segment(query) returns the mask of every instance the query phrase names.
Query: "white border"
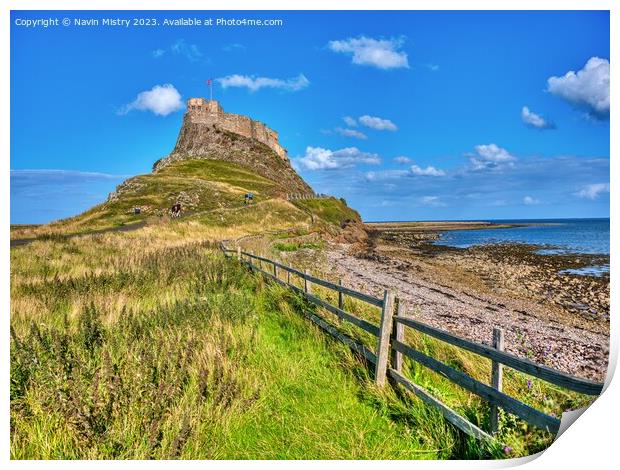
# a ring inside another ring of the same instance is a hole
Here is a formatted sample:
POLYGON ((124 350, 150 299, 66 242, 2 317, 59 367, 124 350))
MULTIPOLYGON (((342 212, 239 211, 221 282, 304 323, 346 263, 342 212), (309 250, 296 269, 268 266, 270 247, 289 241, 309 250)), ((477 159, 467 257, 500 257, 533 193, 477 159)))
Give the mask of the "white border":
MULTIPOLYGON (((464 2, 453 0, 437 0, 425 3, 399 0, 299 0, 294 2, 279 0, 250 1, 246 0, 216 0, 207 2, 195 0, 152 0, 148 3, 132 0, 92 0, 87 3, 79 0, 59 0, 55 2, 40 0, 8 0, 3 2, 0 62, 2 66, 2 118, 1 141, 4 147, 0 188, 2 201, 3 243, 1 282, 3 323, 0 397, 4 405, 1 433, 1 459, 17 469, 41 465, 58 468, 68 465, 73 468, 94 467, 102 465, 168 467, 171 462, 27 462, 9 461, 9 301, 9 221, 10 205, 9 178, 10 130, 9 126, 10 110, 9 58, 10 50, 10 10, 236 10, 302 10, 375 9, 460 10, 464 9, 481 10, 610 10, 612 55, 615 51, 614 44, 620 44, 619 31, 619 2, 598 0, 587 1, 507 0, 501 2, 486 0, 471 0, 464 2)), ((387 466, 391 469, 429 468, 439 466, 443 468, 496 468, 509 467, 529 462, 528 469, 559 468, 610 468, 609 462, 617 461, 616 452, 618 447, 616 426, 619 421, 620 386, 617 380, 610 384, 604 393, 550 448, 537 458, 531 457, 517 460, 480 462, 472 461, 446 461, 334 462, 295 462, 298 467, 349 468, 387 466)), ((618 193, 614 191, 618 173, 618 127, 612 111, 610 130, 611 214, 618 206, 618 193)), ((615 269, 611 269, 612 338, 609 370, 613 373, 617 364, 618 350, 618 333, 616 324, 618 288, 615 282, 615 269)), ((259 469, 274 465, 287 465, 286 462, 221 462, 179 462, 174 464, 187 467, 210 466, 219 468, 250 465, 259 469)), ((618 243, 618 217, 611 217, 611 254, 614 259, 618 243)), ((612 74, 611 96, 613 111, 618 104, 616 75, 612 74)))

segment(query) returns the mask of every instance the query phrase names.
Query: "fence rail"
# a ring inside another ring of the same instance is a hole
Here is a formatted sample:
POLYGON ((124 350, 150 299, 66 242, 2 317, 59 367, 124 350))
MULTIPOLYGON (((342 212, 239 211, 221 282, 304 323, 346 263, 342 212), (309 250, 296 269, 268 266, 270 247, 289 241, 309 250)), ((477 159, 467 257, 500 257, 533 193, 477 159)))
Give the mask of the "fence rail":
POLYGON ((344 333, 321 317, 312 313, 306 313, 310 320, 374 364, 376 384, 382 386, 388 377, 412 392, 426 403, 438 409, 448 421, 467 434, 479 439, 488 440, 498 431, 498 407, 539 428, 555 433, 559 431, 560 419, 544 413, 502 392, 503 365, 569 390, 588 395, 600 395, 604 384, 585 379, 579 378, 503 351, 503 331, 496 328, 494 332, 493 347, 461 338, 448 332, 429 326, 403 314, 403 304, 387 289, 382 298, 378 298, 314 276, 273 260, 237 249, 228 249, 222 244, 221 249, 227 257, 235 257, 254 271, 258 272, 301 295, 307 300, 335 315, 341 320, 351 323, 377 338, 376 347, 374 351, 344 333), (481 397, 491 405, 491 424, 490 434, 475 425, 433 396, 426 390, 402 374, 402 356, 407 357, 421 365, 434 371, 463 388, 481 397), (405 343, 405 326, 449 344, 492 360, 491 386, 482 382, 420 351, 405 343), (379 308, 381 312, 380 324, 376 325, 343 309, 345 295, 379 308), (338 306, 333 305, 312 292, 313 283, 338 293, 338 306), (302 280, 303 288, 291 283, 291 274, 302 280), (287 273, 286 280, 281 279, 281 272, 287 273), (263 263, 268 265, 270 269, 264 269, 263 263))

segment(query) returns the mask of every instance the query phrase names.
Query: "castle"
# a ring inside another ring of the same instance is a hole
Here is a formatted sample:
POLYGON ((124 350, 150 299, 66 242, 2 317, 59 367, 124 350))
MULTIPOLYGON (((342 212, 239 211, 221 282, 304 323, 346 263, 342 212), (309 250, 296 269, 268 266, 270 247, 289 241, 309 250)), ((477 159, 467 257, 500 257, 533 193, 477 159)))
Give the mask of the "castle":
POLYGON ((218 101, 214 100, 207 100, 203 98, 190 98, 187 102, 187 111, 184 119, 191 123, 213 125, 222 130, 234 133, 250 138, 254 139, 266 145, 274 151, 283 160, 288 161, 287 151, 279 144, 277 132, 271 129, 261 122, 253 120, 246 116, 224 112, 218 101))

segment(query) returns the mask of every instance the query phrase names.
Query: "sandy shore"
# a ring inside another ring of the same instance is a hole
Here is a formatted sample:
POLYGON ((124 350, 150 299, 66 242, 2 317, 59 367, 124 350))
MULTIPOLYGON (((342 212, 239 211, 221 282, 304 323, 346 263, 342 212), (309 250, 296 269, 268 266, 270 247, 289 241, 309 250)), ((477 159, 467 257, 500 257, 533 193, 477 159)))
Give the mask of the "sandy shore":
POLYGON ((560 274, 562 269, 586 266, 593 261, 601 261, 601 257, 566 255, 537 255, 535 246, 517 245, 488 246, 457 249, 434 245, 429 241, 437 239, 437 230, 451 229, 434 223, 407 227, 382 224, 372 224, 372 242, 367 249, 360 251, 347 244, 331 244, 326 251, 326 264, 345 284, 361 291, 379 295, 387 288, 396 291, 405 303, 407 312, 424 322, 476 341, 490 343, 493 326, 505 329, 507 351, 582 377, 603 381, 607 369, 609 334, 609 275, 600 278, 560 274))

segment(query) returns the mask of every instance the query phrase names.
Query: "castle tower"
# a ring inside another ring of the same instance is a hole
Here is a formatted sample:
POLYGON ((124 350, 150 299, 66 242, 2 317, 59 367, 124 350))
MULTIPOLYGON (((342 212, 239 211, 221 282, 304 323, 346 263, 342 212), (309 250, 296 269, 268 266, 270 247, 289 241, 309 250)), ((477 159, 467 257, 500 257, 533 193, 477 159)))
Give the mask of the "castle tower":
POLYGON ((261 122, 253 120, 246 116, 236 114, 226 113, 217 100, 207 100, 203 98, 189 98, 187 102, 187 111, 184 119, 191 123, 208 125, 253 139, 266 145, 270 148, 282 159, 288 161, 287 151, 280 145, 277 132, 271 129, 261 122))

